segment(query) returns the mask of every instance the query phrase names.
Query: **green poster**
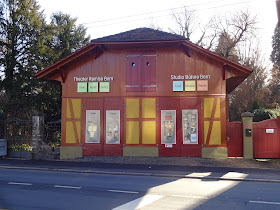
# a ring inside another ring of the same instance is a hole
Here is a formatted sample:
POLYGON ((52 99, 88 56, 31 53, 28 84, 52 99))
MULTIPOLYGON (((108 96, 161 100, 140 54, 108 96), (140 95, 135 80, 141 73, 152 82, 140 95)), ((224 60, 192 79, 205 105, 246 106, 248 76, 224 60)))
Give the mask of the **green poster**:
POLYGON ((77 92, 87 92, 87 82, 78 82, 77 85, 77 92))
POLYGON ((88 92, 98 92, 98 82, 89 82, 88 85, 88 92))
POLYGON ((100 92, 110 92, 110 83, 108 82, 100 82, 100 92))

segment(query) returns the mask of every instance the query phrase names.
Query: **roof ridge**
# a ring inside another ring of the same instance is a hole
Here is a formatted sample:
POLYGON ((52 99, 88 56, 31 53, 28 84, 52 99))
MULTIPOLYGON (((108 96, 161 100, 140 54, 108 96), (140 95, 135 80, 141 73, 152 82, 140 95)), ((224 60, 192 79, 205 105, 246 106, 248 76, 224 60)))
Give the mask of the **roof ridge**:
POLYGON ((185 40, 189 40, 183 36, 156 29, 149 28, 145 27, 140 27, 142 28, 138 28, 116 34, 103 37, 91 40, 91 42, 95 43, 100 42, 134 42, 153 41, 166 41, 185 40))

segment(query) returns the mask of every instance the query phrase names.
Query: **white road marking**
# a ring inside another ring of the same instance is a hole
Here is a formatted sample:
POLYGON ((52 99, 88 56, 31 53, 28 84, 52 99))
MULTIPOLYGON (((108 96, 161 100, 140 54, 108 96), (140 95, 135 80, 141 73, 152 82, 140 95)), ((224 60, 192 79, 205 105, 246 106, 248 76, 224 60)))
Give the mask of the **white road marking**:
POLYGON ((249 203, 253 203, 264 204, 279 205, 280 205, 280 202, 273 202, 259 201, 249 201, 249 203))
POLYGON ((108 190, 109 192, 113 192, 126 193, 134 194, 138 194, 139 192, 130 191, 116 190, 108 190))
POLYGON ((228 172, 228 173, 222 176, 221 178, 225 178, 240 179, 241 178, 242 179, 246 178, 248 175, 249 174, 234 172, 228 172))
POLYGON ((83 187, 69 186, 56 185, 53 187, 58 188, 74 189, 80 189, 83 187))
POLYGON ((124 210, 139 209, 156 201, 157 200, 161 199, 164 196, 160 195, 146 195, 142 197, 134 200, 118 207, 117 207, 112 210, 124 210))
POLYGON ((174 197, 188 198, 202 199, 210 199, 207 197, 197 196, 193 196, 181 195, 170 195, 174 197))
POLYGON ((7 184, 14 185, 21 185, 30 186, 33 184, 31 183, 24 183, 14 182, 10 182, 7 184))

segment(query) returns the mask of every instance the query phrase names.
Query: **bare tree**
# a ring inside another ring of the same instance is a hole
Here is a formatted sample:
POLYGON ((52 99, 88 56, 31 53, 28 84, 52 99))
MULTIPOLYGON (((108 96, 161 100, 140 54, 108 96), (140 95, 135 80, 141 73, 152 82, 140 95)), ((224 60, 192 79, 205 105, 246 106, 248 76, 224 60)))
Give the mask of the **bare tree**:
POLYGON ((177 27, 176 29, 169 28, 169 30, 173 33, 178 34, 187 38, 189 40, 193 32, 196 28, 197 27, 196 22, 197 18, 196 15, 195 10, 193 10, 188 7, 184 7, 181 11, 177 11, 173 10, 172 16, 174 19, 176 23, 177 27))
POLYGON ((232 52, 236 46, 247 40, 251 40, 255 33, 256 29, 257 20, 256 16, 251 14, 248 10, 244 10, 236 12, 233 14, 223 16, 214 16, 209 19, 209 21, 204 24, 201 24, 195 10, 188 7, 184 7, 183 11, 177 13, 173 10, 173 17, 175 21, 174 28, 170 28, 169 30, 174 33, 184 36, 192 41, 197 44, 209 50, 215 51, 219 53, 219 54, 228 58, 232 57, 232 52), (195 32, 200 35, 198 35, 197 41, 193 41, 190 36, 195 32), (221 49, 217 49, 218 46, 221 49))

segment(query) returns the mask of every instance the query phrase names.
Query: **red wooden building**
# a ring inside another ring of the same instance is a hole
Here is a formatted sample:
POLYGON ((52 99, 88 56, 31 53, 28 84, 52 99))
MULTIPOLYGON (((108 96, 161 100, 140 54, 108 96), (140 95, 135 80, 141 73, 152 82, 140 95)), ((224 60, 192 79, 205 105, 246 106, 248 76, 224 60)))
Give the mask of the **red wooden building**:
POLYGON ((194 44, 181 36, 146 28, 140 28, 118 34, 93 40, 89 44, 50 66, 37 73, 36 76, 43 79, 60 81, 62 86, 62 123, 61 158, 75 157, 89 155, 154 156, 180 156, 227 157, 227 147, 226 128, 228 116, 227 95, 250 74, 251 70, 194 44))

